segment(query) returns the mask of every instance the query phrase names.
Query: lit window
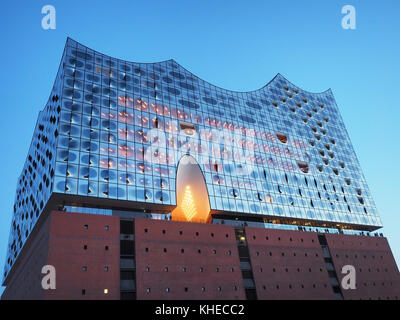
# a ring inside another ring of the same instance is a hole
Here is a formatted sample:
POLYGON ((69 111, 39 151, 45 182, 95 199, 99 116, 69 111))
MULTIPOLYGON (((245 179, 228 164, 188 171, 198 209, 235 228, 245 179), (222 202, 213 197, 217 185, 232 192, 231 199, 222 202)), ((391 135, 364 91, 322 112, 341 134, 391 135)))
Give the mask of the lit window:
POLYGON ((108 289, 104 289, 104 294, 108 294, 109 293, 108 289))

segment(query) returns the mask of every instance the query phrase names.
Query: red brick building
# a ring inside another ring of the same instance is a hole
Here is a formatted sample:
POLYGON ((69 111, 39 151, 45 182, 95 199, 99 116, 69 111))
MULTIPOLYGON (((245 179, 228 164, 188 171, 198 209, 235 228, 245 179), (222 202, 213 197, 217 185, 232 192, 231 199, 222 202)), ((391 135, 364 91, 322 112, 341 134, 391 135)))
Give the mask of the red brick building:
POLYGON ((43 221, 17 261, 16 266, 7 279, 2 299, 167 299, 191 300, 298 299, 399 299, 400 278, 398 270, 386 239, 382 237, 349 235, 259 228, 253 227, 236 228, 228 225, 191 223, 140 218, 129 219, 117 216, 98 215, 53 211, 43 221), (343 276, 341 270, 344 265, 353 265, 356 269, 356 290, 345 290, 339 285, 343 276), (56 290, 42 290, 41 281, 44 276, 41 272, 42 265, 53 265, 56 270, 56 290))

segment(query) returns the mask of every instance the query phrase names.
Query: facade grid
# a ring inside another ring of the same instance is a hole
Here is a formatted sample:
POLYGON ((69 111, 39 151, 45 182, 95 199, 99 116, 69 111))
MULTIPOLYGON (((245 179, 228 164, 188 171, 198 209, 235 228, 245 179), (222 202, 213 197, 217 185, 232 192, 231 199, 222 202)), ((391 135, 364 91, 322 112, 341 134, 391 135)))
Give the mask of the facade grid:
POLYGON ((26 162, 18 182, 6 264, 3 276, 7 276, 40 217, 48 208, 53 210, 64 205, 85 206, 98 202, 102 205, 93 206, 92 213, 101 213, 108 208, 125 210, 142 209, 155 213, 169 213, 176 205, 176 177, 179 161, 185 155, 190 155, 199 164, 205 179, 212 214, 249 215, 262 217, 269 223, 286 221, 294 225, 372 231, 382 227, 381 222, 331 90, 320 93, 310 93, 294 85, 279 74, 261 89, 249 92, 235 92, 219 88, 197 77, 172 60, 155 63, 137 63, 116 59, 89 49, 68 37, 52 93, 46 106, 40 113, 26 162))

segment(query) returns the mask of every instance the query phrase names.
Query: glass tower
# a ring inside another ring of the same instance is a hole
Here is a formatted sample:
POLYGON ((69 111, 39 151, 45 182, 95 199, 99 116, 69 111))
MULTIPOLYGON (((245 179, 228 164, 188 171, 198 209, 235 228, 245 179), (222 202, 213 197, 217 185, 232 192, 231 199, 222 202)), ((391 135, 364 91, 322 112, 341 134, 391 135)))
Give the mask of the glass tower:
POLYGON ((212 216, 258 217, 266 223, 366 231, 374 231, 382 226, 372 198, 331 90, 320 93, 310 93, 294 85, 279 74, 261 89, 248 92, 238 92, 222 89, 197 77, 172 60, 155 63, 137 63, 116 59, 90 49, 68 38, 52 92, 44 110, 40 112, 27 158, 18 183, 4 275, 6 277, 40 217, 50 210, 68 207, 83 208, 91 214, 112 214, 113 210, 138 211, 162 214, 169 214, 176 206, 176 176, 180 158, 189 154, 200 167, 206 184, 212 216))

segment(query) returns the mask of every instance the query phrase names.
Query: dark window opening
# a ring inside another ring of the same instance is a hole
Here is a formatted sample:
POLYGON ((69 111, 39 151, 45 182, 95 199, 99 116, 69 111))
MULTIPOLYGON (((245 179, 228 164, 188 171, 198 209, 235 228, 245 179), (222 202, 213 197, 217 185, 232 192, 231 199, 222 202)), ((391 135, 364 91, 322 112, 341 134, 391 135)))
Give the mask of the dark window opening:
POLYGON ((297 163, 300 170, 304 173, 308 173, 309 171, 309 167, 307 163, 300 161, 297 162, 297 163))
POLYGON ((286 144, 288 139, 286 135, 282 133, 278 132, 277 131, 276 135, 280 142, 284 143, 286 144))

